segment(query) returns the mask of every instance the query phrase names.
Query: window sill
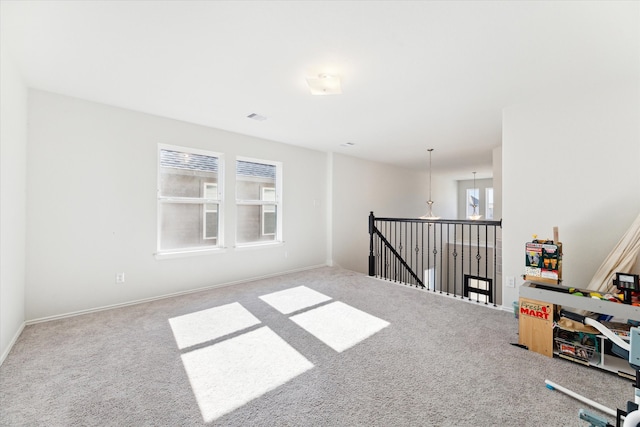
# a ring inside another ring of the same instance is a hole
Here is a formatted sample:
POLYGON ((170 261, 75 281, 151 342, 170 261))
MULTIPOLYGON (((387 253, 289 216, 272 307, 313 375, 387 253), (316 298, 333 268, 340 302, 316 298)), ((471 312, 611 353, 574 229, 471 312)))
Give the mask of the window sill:
POLYGON ((196 256, 218 254, 226 252, 226 248, 208 248, 204 249, 186 250, 167 251, 154 253, 154 257, 158 260, 168 259, 181 258, 196 256))
POLYGON ((239 251, 260 249, 264 248, 279 247, 284 245, 284 241, 271 241, 267 242, 256 242, 237 245, 233 248, 239 251))

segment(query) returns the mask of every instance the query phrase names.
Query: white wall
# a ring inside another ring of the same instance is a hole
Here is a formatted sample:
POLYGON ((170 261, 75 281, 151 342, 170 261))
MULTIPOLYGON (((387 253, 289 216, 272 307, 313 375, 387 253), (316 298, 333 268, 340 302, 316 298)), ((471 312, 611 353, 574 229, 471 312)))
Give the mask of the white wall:
POLYGON ((0 364, 6 355, 21 329, 25 319, 25 301, 24 296, 25 274, 25 256, 26 198, 25 194, 26 182, 27 114, 27 90, 5 46, 0 46, 0 53, 0 139, 0 364))
MULTIPOLYGON (((563 244, 563 283, 568 286, 585 287, 599 266, 634 220, 640 211, 640 86, 637 79, 607 89, 586 91, 580 94, 563 96, 556 95, 505 109, 503 113, 503 247, 504 277, 512 276, 520 279, 524 269, 524 245, 534 233, 543 238, 552 237, 552 226, 559 226, 559 239, 563 244)), ((508 305, 517 298, 518 289, 504 288, 504 304, 508 305)))
POLYGON ((502 176, 502 145, 494 148, 492 153, 493 171, 493 177, 492 177, 494 192, 494 219, 499 221, 502 217, 502 187, 503 183, 502 176))
POLYGON ((158 117, 44 92, 31 90, 29 100, 29 139, 27 183, 27 253, 26 318, 30 320, 278 273, 326 264, 326 154, 319 152, 158 117), (235 206, 229 202, 225 206, 227 253, 172 259, 157 260, 153 255, 156 250, 156 199, 157 147, 159 143, 179 145, 224 153, 226 160, 226 199, 232 201, 235 195, 235 155, 283 162, 284 214, 284 246, 235 251, 233 244, 235 206), (119 272, 125 272, 126 282, 116 286, 114 275, 119 272))
MULTIPOLYGON (((456 180, 436 175, 431 176, 433 180, 432 193, 434 204, 433 213, 443 219, 454 219, 458 218, 457 199, 458 199, 457 188, 457 182, 456 180)), ((424 215, 427 211, 426 199, 428 201, 428 190, 426 190, 421 200, 423 207, 420 215, 424 215)))
MULTIPOLYGON (((333 154, 332 159, 332 239, 333 262, 342 267, 363 273, 368 273, 369 236, 367 218, 372 210, 377 217, 416 218, 427 213, 428 187, 428 173, 411 171, 383 164, 367 161, 344 155, 333 154)), ((439 180, 437 176, 433 176, 432 195, 435 202, 434 213, 444 218, 455 218, 456 194, 456 182, 451 180, 439 180)))

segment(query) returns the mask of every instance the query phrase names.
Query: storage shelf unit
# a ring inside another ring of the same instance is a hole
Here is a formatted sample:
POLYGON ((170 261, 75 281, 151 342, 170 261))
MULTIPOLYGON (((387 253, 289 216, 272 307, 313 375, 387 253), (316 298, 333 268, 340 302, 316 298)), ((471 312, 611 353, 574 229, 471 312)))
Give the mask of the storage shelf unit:
MULTIPOLYGON (((523 314, 520 308, 519 337, 519 343, 526 346, 531 350, 552 357, 556 355, 590 366, 617 373, 622 376, 627 377, 635 375, 634 371, 625 360, 606 351, 608 339, 602 335, 597 335, 598 344, 596 352, 588 357, 584 357, 584 349, 580 349, 580 357, 572 357, 570 349, 563 353, 556 344, 552 314, 545 319, 540 313, 523 314)), ((570 311, 584 310, 596 313, 610 315, 616 318, 640 321, 640 307, 603 300, 584 297, 574 296, 568 293, 568 287, 557 285, 550 286, 528 281, 520 287, 520 306, 531 307, 540 306, 542 314, 549 312, 554 313, 558 305, 570 311)))
MULTIPOLYGON (((606 354, 603 350, 601 353, 601 358, 598 364, 593 366, 613 372, 615 372, 630 379, 635 379, 635 371, 631 367, 627 361, 621 358, 614 355, 606 354)), ((603 336, 598 336, 601 340, 602 345, 604 346, 604 342, 607 341, 607 338, 603 336)))
POLYGON ((527 280, 520 288, 520 297, 528 298, 552 303, 569 309, 586 310, 591 312, 611 315, 617 318, 637 320, 640 321, 640 307, 603 300, 585 297, 574 296, 568 293, 569 287, 558 285, 545 285, 545 288, 536 287, 541 285, 527 280), (557 291, 553 291, 546 289, 552 287, 560 289, 557 291), (566 291, 565 293, 561 289, 566 291))

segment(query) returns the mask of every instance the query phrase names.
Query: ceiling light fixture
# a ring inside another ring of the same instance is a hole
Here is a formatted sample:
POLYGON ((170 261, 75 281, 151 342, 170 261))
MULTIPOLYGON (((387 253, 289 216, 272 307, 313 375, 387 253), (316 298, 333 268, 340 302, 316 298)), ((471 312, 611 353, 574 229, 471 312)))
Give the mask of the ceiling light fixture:
POLYGON ((474 220, 479 220, 482 216, 477 211, 477 209, 479 205, 479 194, 477 198, 475 195, 476 187, 476 172, 473 172, 474 177, 473 180, 473 190, 471 194, 470 195, 470 203, 473 208, 473 212, 469 217, 469 219, 474 220))
POLYGON ((328 95, 341 94, 341 86, 340 77, 338 76, 327 74, 320 74, 316 77, 307 77, 306 80, 312 95, 328 95))
POLYGON ((434 148, 428 149, 429 155, 429 200, 427 201, 428 209, 428 213, 420 217, 420 219, 424 219, 433 220, 439 219, 439 217, 434 215, 432 211, 432 207, 433 203, 431 195, 432 179, 431 180, 432 172, 432 153, 434 148))

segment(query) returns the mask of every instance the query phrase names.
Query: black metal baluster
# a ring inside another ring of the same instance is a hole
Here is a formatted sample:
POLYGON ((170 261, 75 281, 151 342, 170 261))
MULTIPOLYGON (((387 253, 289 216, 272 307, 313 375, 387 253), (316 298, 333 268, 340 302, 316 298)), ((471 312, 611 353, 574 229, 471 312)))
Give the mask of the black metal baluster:
POLYGON ((440 293, 442 293, 442 223, 440 223, 440 268, 437 268, 436 264, 438 261, 437 256, 438 250, 436 249, 438 245, 438 241, 436 237, 436 225, 433 226, 433 239, 434 247, 433 264, 434 272, 437 278, 437 272, 440 271, 440 279, 439 283, 440 287, 440 293))
POLYGON ((494 257, 493 268, 492 294, 493 306, 496 307, 497 305, 496 291, 497 283, 497 229, 494 225, 493 230, 493 253, 494 257))
MULTIPOLYGON (((445 273, 446 281, 446 295, 449 295, 450 281, 450 266, 449 259, 450 261, 449 252, 447 249, 446 266, 446 275, 445 273)), ((447 238, 447 242, 446 244, 448 245, 450 241, 450 226, 451 225, 447 224, 446 229, 447 238)), ((441 261, 442 263, 442 259, 441 257, 441 261)))
MULTIPOLYGON (((382 269, 381 268, 381 244, 379 236, 376 234, 375 246, 376 245, 375 251, 376 261, 375 261, 377 277, 380 277, 382 269)), ((380 231, 379 230, 376 225, 376 230, 380 231)))
POLYGON ((403 223, 399 222, 398 225, 399 225, 398 229, 399 235, 399 244, 398 251, 400 255, 400 257, 398 261, 398 282, 403 283, 404 281, 404 276, 403 278, 404 271, 402 263, 401 264, 400 260, 405 258, 402 253, 403 247, 403 223))
MULTIPOLYGON (((397 249, 397 233, 395 232, 398 226, 398 222, 394 222, 393 225, 392 229, 393 241, 393 247, 397 249)), ((393 263, 393 274, 394 282, 397 281, 397 261, 394 256, 393 263)))
POLYGON ((464 285, 466 278, 467 272, 466 274, 465 257, 466 253, 465 240, 465 229, 466 225, 462 223, 461 228, 462 226, 462 235, 461 248, 462 252, 461 257, 461 265, 463 289, 463 298, 468 296, 466 292, 466 287, 465 289, 464 285))
MULTIPOLYGON (((480 263, 482 256, 481 258, 480 251, 480 230, 479 225, 476 225, 476 262, 477 260, 476 269, 476 277, 481 277, 480 274, 480 263)), ((479 299, 479 295, 480 295, 477 291, 476 294, 476 302, 480 303, 479 299)))
MULTIPOLYGON (((388 280, 389 280, 388 261, 387 254, 388 256, 388 248, 385 244, 384 249, 384 275, 383 277, 388 280)), ((384 234, 385 238, 388 237, 388 221, 384 221, 384 234)))
POLYGON ((427 249, 425 254, 427 259, 427 271, 429 272, 430 288, 436 289, 435 288, 435 279, 434 279, 432 284, 431 277, 432 279, 431 268, 430 256, 431 252, 431 234, 430 232, 432 227, 431 223, 427 223, 427 249))
MULTIPOLYGON (((469 223, 469 245, 468 243, 469 251, 469 274, 470 278, 473 274, 472 267, 472 236, 473 232, 471 223, 470 225, 469 223)), ((468 295, 468 300, 471 301, 471 297, 472 296, 468 295)))
MULTIPOLYGON (((387 245, 385 245, 384 248, 384 278, 387 280, 391 279, 390 278, 389 263, 388 257, 389 253, 389 249, 387 245)), ((388 228, 386 223, 384 228, 388 228)))
POLYGON ((424 249, 421 251, 420 260, 420 272, 422 279, 423 277, 423 283, 425 287, 426 285, 426 280, 424 272, 424 252, 425 254, 424 247, 425 249, 424 242, 424 223, 422 222, 420 223, 420 227, 421 247, 424 249))
POLYGON ((457 225, 453 224, 454 229, 453 250, 452 254, 453 258, 453 294, 455 298, 457 295, 456 289, 457 279, 457 225))
MULTIPOLYGON (((402 259, 406 259, 407 258, 406 253, 407 255, 407 224, 405 221, 404 223, 400 223, 405 226, 404 227, 404 237, 402 237, 402 231, 401 234, 401 243, 402 247, 404 250, 404 255, 402 255, 402 259)), ((402 283, 409 284, 407 278, 407 270, 405 266, 402 266, 402 283)), ((402 254, 402 250, 400 253, 402 254)), ((402 230, 402 225, 401 228, 402 230)))
MULTIPOLYGON (((484 257, 485 261, 485 276, 482 276, 487 278, 489 278, 488 267, 488 227, 486 224, 484 229, 485 235, 485 239, 484 237, 485 243, 484 257)), ((489 304, 487 300, 489 296, 487 293, 485 300, 485 305, 489 304)))

